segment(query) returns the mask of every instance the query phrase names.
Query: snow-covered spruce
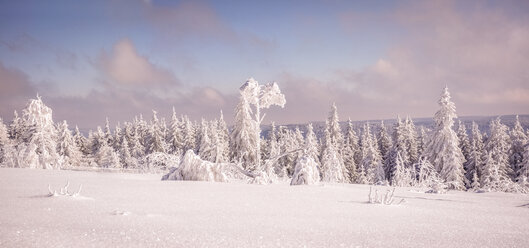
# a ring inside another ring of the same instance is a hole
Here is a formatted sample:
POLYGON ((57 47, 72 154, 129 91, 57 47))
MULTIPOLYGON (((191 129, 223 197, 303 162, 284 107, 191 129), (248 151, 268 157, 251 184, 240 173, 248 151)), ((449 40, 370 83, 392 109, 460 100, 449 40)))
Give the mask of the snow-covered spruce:
POLYGON ((183 158, 178 167, 174 168, 167 174, 162 177, 162 180, 180 180, 203 181, 227 182, 228 178, 225 172, 227 165, 220 163, 215 163, 203 160, 192 151, 194 150, 188 150, 185 154, 183 158))
POLYGON ((290 185, 304 185, 302 184, 310 185, 317 184, 320 180, 320 175, 318 171, 318 164, 314 160, 312 156, 305 154, 298 158, 290 185))
POLYGON ((457 118, 455 104, 450 99, 450 94, 447 87, 445 87, 438 102, 441 108, 436 112, 434 117, 435 123, 434 129, 426 145, 423 155, 433 164, 435 169, 440 173, 440 178, 448 184, 449 189, 461 190, 465 189, 465 181, 463 165, 465 161, 464 157, 459 147, 459 140, 452 128, 454 123, 454 118, 457 118))

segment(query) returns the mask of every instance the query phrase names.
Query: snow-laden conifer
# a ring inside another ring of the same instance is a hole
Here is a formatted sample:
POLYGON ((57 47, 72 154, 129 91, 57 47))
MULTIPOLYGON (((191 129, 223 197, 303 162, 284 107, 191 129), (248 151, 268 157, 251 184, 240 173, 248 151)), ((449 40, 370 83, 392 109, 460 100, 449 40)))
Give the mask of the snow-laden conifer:
POLYGON ((82 156, 80 151, 77 146, 69 128, 66 119, 59 126, 58 131, 58 135, 57 150, 59 155, 63 157, 63 166, 81 166, 81 158, 82 156))
POLYGON ((449 189, 456 189, 461 190, 465 188, 465 181, 463 164, 465 161, 464 157, 459 147, 459 141, 456 134, 453 130, 454 119, 457 118, 455 105, 450 99, 450 94, 447 87, 445 87, 438 102, 441 108, 436 112, 434 117, 435 125, 426 146, 423 154, 434 166, 440 174, 440 178, 446 183, 449 189))
POLYGON ((386 179, 380 154, 376 143, 376 139, 372 136, 369 123, 365 123, 363 129, 361 147, 362 145, 363 158, 362 165, 366 173, 366 177, 368 182, 374 184, 379 184, 384 183, 386 179))
POLYGON ((509 159, 510 165, 513 171, 514 178, 518 178, 518 171, 522 168, 521 164, 524 158, 524 147, 529 141, 529 140, 522 127, 518 116, 516 116, 516 120, 513 128, 510 133, 511 144, 511 148, 509 152, 509 159))

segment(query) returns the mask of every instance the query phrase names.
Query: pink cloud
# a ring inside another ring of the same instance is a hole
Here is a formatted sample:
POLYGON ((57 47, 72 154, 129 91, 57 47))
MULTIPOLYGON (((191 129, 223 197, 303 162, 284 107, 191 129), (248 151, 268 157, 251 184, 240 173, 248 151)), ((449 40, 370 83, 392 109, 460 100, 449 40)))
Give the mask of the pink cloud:
POLYGON ((131 41, 127 39, 124 39, 115 44, 110 54, 103 52, 99 59, 98 67, 108 79, 124 86, 136 86, 140 85, 147 86, 172 84, 173 85, 179 84, 178 80, 170 71, 152 63, 149 61, 148 57, 140 55, 131 41))

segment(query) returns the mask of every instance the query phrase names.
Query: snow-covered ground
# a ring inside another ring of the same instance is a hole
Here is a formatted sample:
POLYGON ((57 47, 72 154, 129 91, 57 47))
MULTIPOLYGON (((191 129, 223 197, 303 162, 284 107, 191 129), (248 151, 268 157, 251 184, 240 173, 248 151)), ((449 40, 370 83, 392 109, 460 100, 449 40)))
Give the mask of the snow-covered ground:
POLYGON ((0 247, 228 247, 526 247, 529 242, 529 196, 503 193, 472 193, 451 191, 446 194, 425 194, 411 188, 397 188, 395 194, 396 200, 405 199, 405 203, 392 206, 368 203, 369 186, 343 184, 312 186, 290 186, 286 183, 273 185, 251 185, 240 182, 224 183, 180 181, 160 181, 161 175, 128 174, 4 168, 0 170, 0 247), (82 183, 83 189, 79 197, 56 196, 47 198, 49 184, 56 190, 69 180, 72 192, 82 183))

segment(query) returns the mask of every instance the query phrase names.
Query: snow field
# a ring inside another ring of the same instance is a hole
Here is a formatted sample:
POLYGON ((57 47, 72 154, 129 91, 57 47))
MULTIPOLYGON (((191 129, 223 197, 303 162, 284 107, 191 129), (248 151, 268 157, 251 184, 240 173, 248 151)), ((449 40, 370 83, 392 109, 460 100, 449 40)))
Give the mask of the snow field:
MULTIPOLYGON (((407 201, 401 205, 368 204, 369 185, 331 184, 307 186, 289 186, 287 182, 273 185, 253 185, 242 182, 221 183, 186 181, 160 181, 161 175, 145 174, 125 174, 69 171, 20 169, 2 168, 0 172, 1 201, 0 206, 0 247, 362 247, 524 247, 529 241, 529 196, 521 194, 497 193, 475 193, 450 191, 446 194, 425 194, 414 188, 397 188, 395 192, 396 202, 403 198, 407 201), (82 197, 46 197, 48 183, 54 188, 62 187, 69 179, 72 190, 83 184, 82 197)), ((385 192, 386 188, 378 186, 379 192, 385 192)))

